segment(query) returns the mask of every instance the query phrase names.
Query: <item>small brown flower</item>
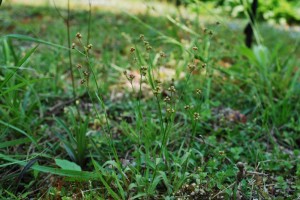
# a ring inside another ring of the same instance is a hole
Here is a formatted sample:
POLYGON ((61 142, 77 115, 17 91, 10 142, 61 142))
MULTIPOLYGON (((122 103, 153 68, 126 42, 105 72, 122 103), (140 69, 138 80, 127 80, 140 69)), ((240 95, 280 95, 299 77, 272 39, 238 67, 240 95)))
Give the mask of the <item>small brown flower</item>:
POLYGON ((160 52, 160 57, 162 58, 166 58, 166 54, 164 52, 160 52))
POLYGON ((152 48, 149 44, 147 47, 146 45, 146 50, 151 50, 152 48))
POLYGON ((186 110, 190 109, 191 108, 190 105, 185 105, 184 108, 186 110))
POLYGON ((192 64, 188 64, 188 68, 190 73, 194 71, 196 69, 196 65, 192 64))
POLYGON ((84 73, 84 76, 88 77, 89 76, 89 72, 87 71, 82 72, 84 73))
POLYGON ((157 86, 156 87, 153 91, 154 95, 158 95, 160 92, 160 88, 161 87, 157 86))
POLYGON ((130 50, 130 51, 132 54, 135 50, 135 48, 131 47, 130 50))
POLYGON ((142 34, 140 34, 140 40, 144 41, 142 40, 144 40, 144 35, 142 34))
POLYGON ((198 89, 196 89, 196 92, 199 96, 202 92, 202 90, 198 89))
POLYGON ((92 49, 93 45, 91 44, 90 43, 87 47, 87 49, 90 49, 88 50, 92 49))
POLYGON ((171 100, 169 96, 166 96, 164 99, 164 101, 168 103, 169 101, 170 103, 170 99, 171 100))
POLYGON ((77 38, 80 39, 82 38, 82 35, 78 32, 76 35, 77 38))
POLYGON ((131 74, 130 74, 128 78, 131 82, 135 77, 135 75, 131 74))
POLYGON ((169 87, 168 90, 169 91, 174 92, 175 94, 176 90, 175 87, 173 85, 169 87))
POLYGON ((78 64, 76 65, 77 69, 81 69, 82 67, 82 65, 80 64, 78 64))
POLYGON ((194 118, 195 120, 199 120, 200 118, 200 114, 196 112, 194 114, 194 118))
POLYGON ((166 109, 167 113, 174 113, 175 111, 173 108, 169 107, 166 109))

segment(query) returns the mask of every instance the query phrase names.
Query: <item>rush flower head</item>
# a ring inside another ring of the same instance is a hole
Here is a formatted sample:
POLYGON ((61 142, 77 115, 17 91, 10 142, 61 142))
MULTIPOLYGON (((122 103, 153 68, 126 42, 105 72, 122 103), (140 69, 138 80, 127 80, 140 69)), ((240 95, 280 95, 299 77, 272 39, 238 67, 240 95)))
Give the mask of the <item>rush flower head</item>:
POLYGON ((166 96, 164 99, 164 101, 168 103, 169 101, 170 103, 170 99, 171 100, 169 96, 166 96))
POLYGON ((91 44, 90 43, 87 47, 87 49, 90 49, 88 50, 92 49, 93 45, 91 44))
POLYGON ((80 64, 78 64, 76 65, 77 69, 81 69, 82 67, 82 65, 80 64))
POLYGON ((194 118, 195 120, 199 120, 200 118, 200 114, 196 112, 194 114, 194 118))
POLYGON ((132 54, 135 50, 135 48, 131 47, 130 50, 130 51, 132 54))
POLYGON ((82 35, 78 32, 77 31, 76 37, 79 39, 83 38, 82 37, 82 35))

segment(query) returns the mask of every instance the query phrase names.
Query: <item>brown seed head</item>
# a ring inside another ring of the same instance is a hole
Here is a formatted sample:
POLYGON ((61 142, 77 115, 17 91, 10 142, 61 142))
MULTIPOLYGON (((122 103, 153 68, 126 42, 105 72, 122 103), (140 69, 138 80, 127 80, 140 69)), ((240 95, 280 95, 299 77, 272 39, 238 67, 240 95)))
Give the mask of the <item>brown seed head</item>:
POLYGON ((176 91, 175 87, 173 85, 169 87, 168 90, 175 93, 176 91))
POLYGON ((82 67, 82 65, 80 64, 78 64, 76 65, 77 69, 81 69, 82 67))
POLYGON ((202 92, 202 90, 198 89, 196 89, 196 93, 199 94, 203 93, 202 92))
POLYGON ((76 35, 77 38, 80 39, 82 38, 82 35, 78 32, 76 35))
POLYGON ((87 47, 87 49, 92 49, 93 45, 91 44, 90 43, 87 47))
POLYGON ((131 53, 135 51, 135 48, 131 47, 130 50, 131 53))
POLYGON ((200 116, 200 114, 196 112, 194 114, 194 118, 195 120, 199 120, 200 116))
POLYGON ((144 41, 142 40, 144 40, 144 35, 142 34, 140 34, 140 40, 144 41))

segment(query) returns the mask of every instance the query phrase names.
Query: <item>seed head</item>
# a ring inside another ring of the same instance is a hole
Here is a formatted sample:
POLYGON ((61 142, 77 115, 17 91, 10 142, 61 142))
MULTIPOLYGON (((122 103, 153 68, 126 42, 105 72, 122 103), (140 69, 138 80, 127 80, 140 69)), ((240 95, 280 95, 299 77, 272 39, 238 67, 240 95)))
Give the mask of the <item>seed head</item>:
POLYGON ((164 101, 168 103, 169 101, 170 103, 170 99, 171 100, 169 96, 166 96, 164 99, 164 101))
POLYGON ((81 69, 82 67, 82 65, 80 64, 78 64, 76 65, 77 69, 81 69))
POLYGON ((166 58, 166 54, 164 52, 160 52, 160 57, 162 58, 166 58))
POLYGON ((87 49, 90 49, 88 50, 92 49, 93 45, 91 44, 90 43, 87 47, 87 49))
POLYGON ((175 113, 175 110, 173 108, 169 107, 166 109, 167 113, 175 113))
POLYGON ((160 87, 159 86, 155 86, 157 87, 153 90, 154 95, 158 95, 160 91, 160 87))
POLYGON ((205 63, 203 63, 202 66, 202 68, 205 68, 207 64, 205 63))
POLYGON ((82 35, 78 32, 76 35, 77 38, 80 39, 82 38, 82 35))
POLYGON ((194 114, 194 120, 199 120, 200 118, 200 114, 196 112, 194 114))
POLYGON ((175 93, 176 91, 175 87, 173 85, 169 87, 168 90, 168 91, 173 92, 175 93))
POLYGON ((202 92, 202 90, 198 89, 196 89, 196 92, 199 96, 202 92))
POLYGON ((81 84, 83 84, 87 81, 84 79, 83 79, 81 80, 81 84))
POLYGON ((190 109, 191 108, 190 105, 185 105, 184 108, 186 110, 190 109))
POLYGON ((89 72, 87 71, 82 72, 84 73, 84 76, 88 77, 89 76, 89 72))
POLYGON ((135 50, 135 48, 131 47, 130 50, 130 51, 132 54, 135 50))
POLYGON ((153 48, 149 45, 147 45, 146 48, 146 50, 151 50, 153 48))
POLYGON ((161 81, 156 79, 156 81, 155 79, 156 84, 161 84, 162 82, 161 81))
POLYGON ((141 69, 143 71, 147 71, 148 67, 147 69, 147 66, 142 66, 141 69))
POLYGON ((131 82, 135 77, 135 75, 131 74, 130 74, 128 78, 131 82))
POLYGON ((198 49, 199 48, 195 46, 194 48, 193 46, 193 50, 197 51, 198 49))
POLYGON ((142 40, 144 40, 144 35, 142 34, 140 34, 140 38, 139 36, 140 40, 144 41, 142 40))
POLYGON ((192 64, 188 64, 188 68, 190 73, 194 71, 196 67, 196 65, 192 64))
POLYGON ((75 49, 76 44, 74 43, 73 42, 71 48, 74 49, 75 49))

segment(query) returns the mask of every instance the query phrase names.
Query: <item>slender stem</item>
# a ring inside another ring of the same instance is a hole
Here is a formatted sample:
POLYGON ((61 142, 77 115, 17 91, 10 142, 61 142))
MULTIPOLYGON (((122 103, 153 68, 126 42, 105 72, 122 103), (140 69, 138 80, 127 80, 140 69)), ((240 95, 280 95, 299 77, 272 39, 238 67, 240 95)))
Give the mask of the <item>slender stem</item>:
POLYGON ((75 86, 74 79, 74 75, 72 65, 72 61, 71 46, 70 29, 70 0, 68 0, 67 18, 66 22, 67 26, 67 32, 68 42, 68 46, 69 50, 68 51, 69 63, 69 67, 71 75, 72 84, 73 92, 73 98, 76 98, 75 86))
POLYGON ((91 1, 89 0, 89 12, 88 25, 88 29, 87 42, 87 46, 90 42, 90 35, 91 21, 91 17, 92 13, 91 8, 91 1))

